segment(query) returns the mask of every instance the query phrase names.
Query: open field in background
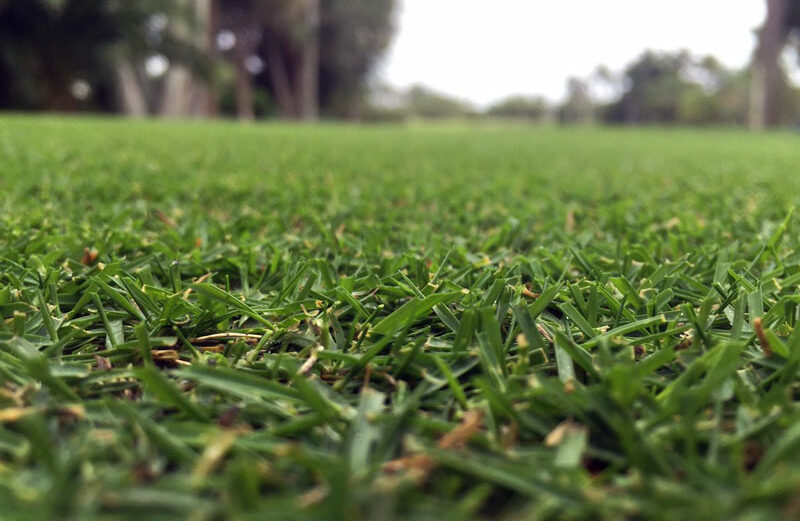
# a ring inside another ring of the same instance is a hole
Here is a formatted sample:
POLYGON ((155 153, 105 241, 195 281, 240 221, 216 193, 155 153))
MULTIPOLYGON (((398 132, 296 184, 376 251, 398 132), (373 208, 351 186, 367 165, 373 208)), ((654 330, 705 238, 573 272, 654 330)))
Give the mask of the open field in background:
POLYGON ((800 403, 798 399, 800 245, 789 209, 800 201, 800 136, 721 131, 432 126, 386 127, 139 123, 106 120, 3 117, 0 121, 0 514, 2 519, 543 519, 796 519, 800 514, 800 403))

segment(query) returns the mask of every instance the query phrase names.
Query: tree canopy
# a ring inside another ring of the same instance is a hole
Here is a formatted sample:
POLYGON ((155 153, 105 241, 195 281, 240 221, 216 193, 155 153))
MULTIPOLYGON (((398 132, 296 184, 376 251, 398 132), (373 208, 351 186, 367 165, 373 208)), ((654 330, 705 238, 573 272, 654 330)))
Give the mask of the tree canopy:
POLYGON ((647 51, 625 69, 617 83, 624 87, 618 99, 600 108, 600 117, 605 121, 616 123, 654 124, 691 124, 695 125, 712 124, 720 125, 743 124, 747 118, 748 98, 748 71, 728 69, 712 56, 696 57, 685 51, 671 52, 659 52, 647 51))

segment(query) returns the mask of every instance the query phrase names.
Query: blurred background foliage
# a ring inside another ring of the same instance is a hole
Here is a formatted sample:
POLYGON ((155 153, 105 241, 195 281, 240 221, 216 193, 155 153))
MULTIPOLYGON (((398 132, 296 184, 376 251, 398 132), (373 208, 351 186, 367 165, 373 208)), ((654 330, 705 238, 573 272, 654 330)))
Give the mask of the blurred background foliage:
POLYGON ((758 43, 750 63, 742 69, 729 69, 712 56, 695 56, 685 51, 644 52, 619 72, 600 66, 588 77, 569 78, 565 100, 555 104, 539 96, 516 94, 483 108, 420 85, 399 90, 377 82, 375 70, 393 37, 397 0, 41 0, 0 0, 0 109, 27 111, 74 111, 117 112, 133 116, 212 117, 225 116, 248 120, 264 117, 310 120, 322 117, 385 121, 421 118, 481 118, 573 124, 598 123, 621 124, 745 125, 755 128, 795 125, 800 121, 800 89, 790 80, 785 64, 800 57, 800 0, 766 0, 767 16, 757 33, 758 43))
POLYGON ((313 119, 321 114, 334 117, 356 116, 364 103, 366 77, 391 40, 393 0, 136 0, 0 0, 0 108, 17 110, 92 111, 122 112, 131 115, 197 116, 236 115, 242 119, 274 114, 297 119, 313 119))

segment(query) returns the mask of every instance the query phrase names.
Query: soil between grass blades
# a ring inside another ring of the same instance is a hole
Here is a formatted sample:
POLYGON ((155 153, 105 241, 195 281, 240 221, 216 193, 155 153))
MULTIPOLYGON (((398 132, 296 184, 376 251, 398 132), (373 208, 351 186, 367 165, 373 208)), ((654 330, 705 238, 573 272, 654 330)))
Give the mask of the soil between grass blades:
POLYGON ((798 406, 800 257, 790 209, 800 200, 797 135, 718 131, 439 126, 385 127, 159 123, 18 117, 0 120, 0 519, 31 519, 523 519, 796 519, 800 513, 800 410, 798 406))

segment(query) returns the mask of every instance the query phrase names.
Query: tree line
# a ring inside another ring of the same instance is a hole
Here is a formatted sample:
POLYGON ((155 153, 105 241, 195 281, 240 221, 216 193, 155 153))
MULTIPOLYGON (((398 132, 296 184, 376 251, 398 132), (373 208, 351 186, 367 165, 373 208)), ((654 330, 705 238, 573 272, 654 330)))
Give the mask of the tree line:
MULTIPOLYGON (((633 60, 623 71, 613 71, 601 65, 589 76, 568 78, 566 89, 566 97, 556 104, 540 96, 515 95, 500 100, 480 111, 468 103, 421 86, 415 86, 404 92, 394 92, 393 97, 384 94, 383 99, 395 99, 394 103, 382 102, 382 109, 377 112, 376 119, 437 118, 492 118, 533 122, 547 122, 569 124, 653 124, 743 126, 750 124, 754 114, 751 106, 756 88, 752 66, 736 69, 728 68, 712 56, 695 56, 686 51, 663 52, 645 51, 633 60)), ((800 88, 793 85, 782 72, 778 77, 776 106, 781 108, 766 126, 795 126, 800 118, 800 88)), ((764 124, 755 123, 759 129, 764 124)))
POLYGON ((800 0, 766 0, 767 17, 757 32, 758 42, 749 65, 739 70, 727 68, 712 56, 698 57, 686 52, 645 52, 621 72, 600 67, 588 77, 569 79, 565 101, 556 105, 536 96, 512 96, 480 111, 463 101, 418 85, 402 91, 370 83, 370 74, 393 37, 394 0, 0 0, 0 109, 67 111, 107 111, 139 116, 235 116, 243 120, 273 116, 290 119, 343 118, 394 120, 410 118, 485 117, 571 123, 691 124, 748 125, 755 129, 796 123, 800 117, 800 90, 790 81, 781 63, 786 49, 800 49, 800 0))
POLYGON ((565 99, 559 103, 552 103, 540 96, 516 95, 500 100, 482 111, 466 102, 416 85, 403 92, 382 93, 382 102, 372 115, 377 118, 401 119, 411 117, 436 118, 449 117, 472 118, 495 118, 566 123, 653 124, 748 126, 755 129, 779 126, 800 126, 800 88, 791 81, 782 61, 787 50, 794 50, 794 69, 800 57, 800 0, 766 0, 767 18, 756 31, 757 43, 749 64, 741 69, 728 68, 713 56, 695 56, 686 51, 662 52, 647 51, 638 56, 623 71, 613 71, 601 65, 587 78, 572 77, 567 82, 565 99))

